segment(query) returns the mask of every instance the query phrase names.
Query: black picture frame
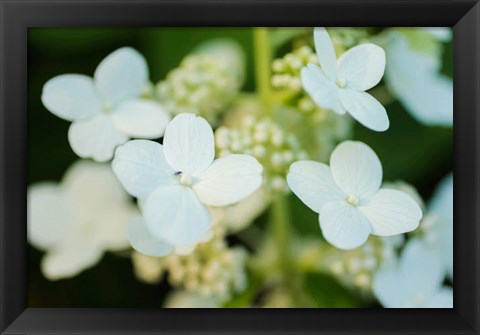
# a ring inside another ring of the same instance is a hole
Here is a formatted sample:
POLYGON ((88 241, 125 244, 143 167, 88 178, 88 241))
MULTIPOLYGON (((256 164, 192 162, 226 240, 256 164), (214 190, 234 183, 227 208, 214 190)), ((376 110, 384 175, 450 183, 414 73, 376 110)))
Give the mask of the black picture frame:
POLYGON ((1 334, 108 334, 112 333, 133 334, 153 333, 168 334, 244 334, 304 334, 319 333, 378 334, 382 333, 465 334, 479 334, 479 292, 480 278, 479 193, 480 31, 480 3, 472 0, 388 0, 268 1, 264 0, 232 1, 200 0, 195 1, 103 0, 65 1, 51 0, 0 0, 1 41, 0 122, 0 330, 1 334), (454 257, 454 309, 291 309, 287 310, 225 309, 207 310, 185 309, 40 309, 26 308, 27 248, 26 231, 27 209, 26 188, 27 114, 27 27, 126 26, 319 26, 451 26, 454 31, 454 198, 454 257))

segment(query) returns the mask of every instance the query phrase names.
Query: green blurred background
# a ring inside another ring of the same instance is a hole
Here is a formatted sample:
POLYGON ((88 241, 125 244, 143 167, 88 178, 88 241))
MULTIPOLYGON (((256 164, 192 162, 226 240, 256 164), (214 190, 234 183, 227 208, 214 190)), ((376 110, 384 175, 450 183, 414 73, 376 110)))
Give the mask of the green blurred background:
MULTIPOLYGON (((243 48, 246 56, 247 70, 244 91, 255 91, 252 28, 29 28, 28 33, 28 183, 60 180, 66 170, 77 158, 70 148, 67 137, 69 123, 56 117, 44 108, 40 99, 42 87, 47 80, 57 75, 67 73, 78 73, 92 75, 99 62, 107 55, 119 47, 126 46, 134 47, 146 57, 150 70, 150 80, 158 82, 201 42, 218 37, 235 39, 243 48)), ((170 288, 166 280, 159 285, 142 284, 134 277, 130 257, 106 254, 98 265, 71 279, 51 282, 42 276, 39 266, 42 253, 29 246, 28 307, 159 307, 170 288)), ((354 139, 366 142, 378 155, 383 165, 385 181, 403 180, 414 185, 425 199, 429 199, 437 182, 453 168, 453 137, 451 128, 426 127, 416 122, 397 101, 387 106, 391 124, 389 131, 384 133, 373 132, 357 124, 354 130, 354 139)), ((305 285, 320 307, 354 307, 358 304, 355 298, 329 277, 317 275, 307 276, 305 285), (327 286, 329 290, 322 289, 327 286)), ((307 235, 320 236, 316 215, 293 196, 289 196, 297 231, 307 235)), ((451 76, 453 63, 451 43, 446 48, 444 56, 444 72, 451 76)), ((263 215, 256 222, 261 228, 263 215)))

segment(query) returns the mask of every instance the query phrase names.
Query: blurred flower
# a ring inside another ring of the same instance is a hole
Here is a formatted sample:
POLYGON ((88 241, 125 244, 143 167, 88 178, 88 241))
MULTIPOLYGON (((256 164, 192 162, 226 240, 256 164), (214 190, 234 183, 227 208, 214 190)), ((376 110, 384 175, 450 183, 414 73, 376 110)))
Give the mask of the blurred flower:
POLYGON ((229 40, 214 40, 200 46, 197 50, 183 59, 179 67, 169 72, 166 79, 157 85, 157 94, 159 99, 169 112, 176 114, 183 113, 192 113, 206 118, 211 124, 215 125, 219 115, 238 93, 243 82, 244 72, 244 57, 241 47, 234 42, 229 40))
POLYGON ((50 281, 74 276, 99 262, 105 250, 120 250, 128 247, 126 236, 126 228, 129 218, 136 213, 135 207, 114 176, 109 166, 85 161, 79 161, 70 167, 60 184, 49 182, 35 184, 29 188, 28 195, 29 216, 28 225, 28 238, 30 243, 38 249, 47 251, 41 263, 42 272, 50 281))
POLYGON ((219 158, 233 154, 246 154, 251 155, 257 159, 262 165, 265 171, 264 176, 264 184, 268 191, 283 192, 289 192, 285 179, 288 168, 295 160, 308 158, 306 152, 300 149, 300 145, 296 137, 280 128, 275 122, 270 119, 264 118, 258 120, 252 114, 241 119, 239 127, 235 128, 221 127, 216 130, 215 135, 216 148, 217 148, 219 158))
POLYGON ((162 279, 164 272, 165 268, 161 258, 154 257, 145 255, 141 253, 133 251, 131 256, 134 269, 135 276, 141 281, 146 283, 153 284, 158 283, 162 279))
POLYGON ((350 249, 355 248, 365 243, 369 235, 391 236, 407 232, 416 229, 422 216, 422 212, 419 206, 410 196, 403 192, 384 188, 380 189, 382 178, 382 166, 377 156, 370 147, 360 142, 346 141, 337 146, 330 158, 330 168, 324 164, 312 161, 301 161, 293 163, 287 176, 287 182, 294 193, 310 208, 319 214, 320 226, 326 240, 340 249, 350 249))
POLYGON ((55 115, 63 119, 73 122, 69 129, 68 138, 73 151, 82 158, 92 158, 97 161, 106 161, 111 159, 116 146, 127 141, 129 137, 152 138, 157 138, 162 136, 169 118, 167 114, 159 104, 148 100, 138 99, 148 83, 148 70, 144 57, 133 49, 125 47, 117 50, 106 57, 97 67, 93 79, 87 76, 78 74, 67 74, 58 76, 51 79, 43 86, 42 101, 45 107, 55 115))
POLYGON ((176 290, 178 291, 174 291, 168 295, 164 304, 164 308, 217 308, 221 307, 217 300, 214 297, 210 296, 201 295, 199 294, 181 290, 176 290))
POLYGON ((441 67, 441 42, 435 39, 439 37, 443 39, 447 37, 444 30, 436 30, 432 27, 428 30, 411 28, 390 31, 388 41, 385 46, 388 59, 385 77, 386 83, 389 88, 416 120, 427 125, 452 126, 453 122, 453 83, 450 78, 440 73, 441 67))
POLYGON ((402 254, 399 264, 386 267, 378 272, 375 276, 373 286, 373 291, 376 296, 384 307, 391 308, 453 308, 453 292, 450 287, 442 286, 443 278, 443 265, 438 253, 417 239, 410 240, 402 254))
POLYGON ((217 232, 212 239, 207 242, 198 244, 195 248, 193 252, 185 255, 172 254, 164 258, 164 263, 169 272, 169 280, 172 285, 176 287, 182 287, 188 291, 205 296, 211 296, 220 302, 228 300, 233 293, 240 292, 245 289, 247 282, 245 270, 245 264, 247 253, 243 247, 229 247, 221 234, 217 232))
POLYGON ((441 256, 445 271, 449 279, 453 280, 453 174, 449 174, 441 181, 434 194, 429 204, 427 215, 422 221, 420 225, 425 243, 436 250, 441 256))
POLYGON ((302 69, 301 75, 303 87, 314 101, 321 107, 333 110, 339 114, 349 113, 352 117, 365 126, 376 131, 385 131, 389 126, 389 121, 385 108, 372 96, 365 92, 379 83, 384 73, 385 67, 385 51, 380 47, 370 43, 362 44, 348 50, 337 60, 332 42, 325 28, 315 28, 314 33, 315 45, 320 67, 314 64, 310 64, 302 69))
MULTIPOLYGON (((142 200, 141 208, 145 222, 145 227, 140 227, 134 232, 144 232, 151 236, 145 248, 140 250, 141 244, 134 245, 139 252, 151 251, 147 255, 158 256, 166 253, 166 243, 174 246, 198 243, 211 227, 211 217, 207 206, 226 206, 237 202, 252 194, 260 187, 262 178, 262 167, 253 157, 246 155, 230 155, 214 161, 214 138, 212 129, 205 119, 191 114, 179 114, 167 126, 163 142, 163 146, 155 142, 142 140, 131 141, 117 148, 112 165, 114 171, 126 190, 132 195, 142 200)), ((133 231, 129 228, 129 235, 133 231)))

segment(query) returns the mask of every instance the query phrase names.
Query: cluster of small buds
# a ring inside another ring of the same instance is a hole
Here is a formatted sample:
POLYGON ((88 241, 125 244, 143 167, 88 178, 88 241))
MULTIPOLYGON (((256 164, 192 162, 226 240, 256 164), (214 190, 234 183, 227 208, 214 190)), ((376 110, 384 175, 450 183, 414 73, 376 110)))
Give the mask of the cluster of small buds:
POLYGON ((217 152, 220 157, 230 154, 246 154, 254 156, 264 167, 264 184, 267 190, 272 191, 289 193, 289 189, 286 180, 286 175, 291 164, 298 160, 303 160, 308 158, 307 152, 301 149, 300 143, 294 135, 287 133, 271 119, 266 119, 257 120, 254 116, 248 115, 241 120, 239 127, 235 128, 219 127, 215 133, 215 139, 217 152))
POLYGON ((308 46, 302 46, 285 55, 286 56, 273 60, 272 67, 273 72, 271 82, 273 88, 280 90, 288 90, 297 93, 301 91, 302 89, 300 74, 302 68, 310 63, 318 64, 318 60, 314 51, 308 46))
POLYGON ((403 244, 404 235, 399 235, 392 237, 383 237, 371 236, 367 242, 361 247, 347 251, 343 251, 332 247, 324 264, 326 270, 339 279, 345 286, 357 289, 366 294, 370 294, 373 277, 380 266, 396 262, 398 248, 403 244))
POLYGON ((141 281, 150 284, 154 284, 159 282, 162 280, 165 268, 163 258, 153 257, 145 255, 135 251, 133 251, 131 257, 135 276, 141 281))
POLYGON ((165 265, 169 272, 169 280, 172 285, 176 287, 182 287, 187 291, 206 296, 213 296, 220 301, 227 301, 234 293, 243 291, 247 283, 245 268, 247 253, 245 249, 241 247, 237 247, 229 248, 223 237, 219 236, 215 236, 209 241, 204 243, 198 244, 193 252, 185 255, 171 254, 164 259, 165 265))
POLYGON ((184 113, 191 113, 199 115, 207 119, 211 124, 215 124, 219 115, 238 93, 242 83, 238 76, 232 75, 232 70, 228 64, 214 55, 210 55, 206 53, 192 54, 183 59, 179 67, 169 72, 165 80, 158 83, 156 89, 157 96, 159 100, 168 111, 173 114, 184 113))
POLYGON ((328 31, 338 55, 339 54, 359 44, 367 42, 370 35, 370 32, 368 28, 359 28, 335 27, 333 28, 329 28, 328 31))

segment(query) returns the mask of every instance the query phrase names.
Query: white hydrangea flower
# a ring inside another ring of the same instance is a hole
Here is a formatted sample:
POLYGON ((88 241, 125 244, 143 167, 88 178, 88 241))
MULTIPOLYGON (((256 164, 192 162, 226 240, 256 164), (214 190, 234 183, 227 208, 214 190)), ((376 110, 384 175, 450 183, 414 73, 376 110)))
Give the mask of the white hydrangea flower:
POLYGON ((45 107, 52 113, 61 118, 72 122, 68 134, 68 138, 73 151, 82 158, 92 158, 97 161, 107 161, 111 159, 116 146, 124 143, 131 137, 152 139, 161 137, 169 120, 169 116, 159 104, 153 101, 141 99, 140 97, 144 89, 148 84, 148 69, 144 57, 132 48, 126 47, 117 50, 106 57, 97 67, 93 78, 79 74, 68 74, 57 76, 51 79, 43 86, 42 101, 45 107))
MULTIPOLYGON (((453 81, 448 77, 440 73, 441 63, 441 53, 428 53, 413 49, 410 44, 407 36, 394 30, 390 35, 390 41, 385 47, 388 59, 385 76, 386 83, 390 89, 416 120, 427 125, 446 126, 453 126, 453 81)), ((445 32, 434 30, 438 34, 442 34, 441 38, 445 38, 445 32)), ((429 36, 427 34, 426 38, 433 38, 437 35, 429 36)))
POLYGON ((434 194, 429 204, 428 214, 432 224, 425 228, 426 232, 426 243, 435 248, 441 256, 447 276, 452 280, 453 278, 453 174, 449 174, 441 181, 434 194))
POLYGON ((28 189, 28 241, 38 249, 47 251, 41 263, 42 272, 50 281, 74 276, 99 262, 105 250, 121 250, 128 247, 126 232, 127 223, 131 216, 137 213, 135 207, 109 167, 110 166, 86 161, 80 161, 71 166, 60 184, 49 182, 36 183, 28 189))
POLYGON ((314 33, 315 46, 320 66, 312 63, 302 69, 301 76, 303 87, 310 96, 320 107, 332 110, 340 115, 347 112, 355 119, 366 127, 376 131, 386 131, 389 127, 389 120, 385 108, 371 95, 365 92, 378 84, 384 74, 386 59, 384 49, 372 43, 364 43, 350 49, 341 55, 337 61, 332 42, 325 28, 315 28, 314 33))
POLYGON ((380 188, 382 180, 382 167, 378 157, 372 149, 362 142, 346 141, 338 145, 331 155, 330 166, 314 161, 298 161, 291 165, 287 178, 288 184, 294 193, 310 208, 319 214, 320 227, 326 240, 340 249, 353 249, 365 243, 369 235, 390 236, 407 232, 416 229, 422 216, 422 212, 419 206, 410 196, 403 192, 395 190, 380 188))
POLYGON ((383 268, 375 275, 373 285, 373 291, 375 295, 384 307, 391 308, 453 308, 453 292, 450 287, 442 286, 443 278, 443 265, 438 253, 417 239, 414 239, 409 241, 401 256, 400 263, 383 268))
POLYGON ((262 182, 262 167, 253 157, 246 155, 230 155, 214 160, 214 138, 212 129, 206 120, 193 114, 184 113, 177 116, 168 124, 162 145, 152 141, 140 140, 131 141, 117 148, 112 165, 115 173, 127 191, 141 200, 141 208, 145 222, 144 226, 139 225, 129 230, 130 242, 134 233, 139 241, 133 245, 138 251, 153 256, 161 256, 167 254, 166 246, 190 245, 199 242, 211 227, 211 217, 207 206, 226 206, 242 200, 257 190, 262 182))

